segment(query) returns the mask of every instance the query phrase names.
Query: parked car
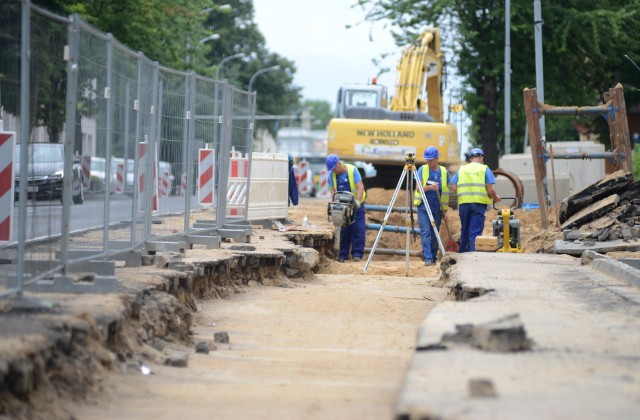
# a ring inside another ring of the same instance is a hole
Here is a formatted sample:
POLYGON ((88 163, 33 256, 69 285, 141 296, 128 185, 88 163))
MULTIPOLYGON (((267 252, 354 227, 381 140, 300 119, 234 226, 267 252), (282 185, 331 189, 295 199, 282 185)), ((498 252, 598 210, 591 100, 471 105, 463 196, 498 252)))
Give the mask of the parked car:
MULTIPOLYGON (((62 202, 64 169, 64 148, 63 144, 45 143, 30 143, 29 148, 28 180, 27 189, 28 196, 37 199, 47 199, 52 200, 57 199, 62 202)), ((74 160, 72 167, 72 195, 74 204, 82 204, 84 200, 83 174, 79 160, 74 160)), ((15 200, 19 200, 20 180, 20 155, 21 145, 17 144, 15 150, 14 164, 15 170, 15 200)))
MULTIPOLYGON (((105 170, 106 162, 105 158, 97 157, 91 157, 90 172, 91 183, 90 190, 96 192, 104 192, 106 183, 105 176, 105 170)), ((113 194, 115 190, 116 180, 116 163, 113 158, 111 163, 112 169, 112 176, 110 182, 110 192, 113 194)))

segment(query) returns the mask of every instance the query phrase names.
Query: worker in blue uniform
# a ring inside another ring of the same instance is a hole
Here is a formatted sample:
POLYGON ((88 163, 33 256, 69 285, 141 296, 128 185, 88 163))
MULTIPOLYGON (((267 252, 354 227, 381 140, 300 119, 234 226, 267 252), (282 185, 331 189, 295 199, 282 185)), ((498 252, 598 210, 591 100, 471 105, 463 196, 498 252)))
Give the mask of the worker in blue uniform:
MULTIPOLYGON (((449 174, 445 167, 439 165, 439 150, 434 146, 430 146, 425 149, 423 157, 428 163, 420 167, 417 172, 418 178, 421 182, 430 209, 437 229, 439 231, 442 218, 446 219, 446 210, 448 209, 449 195, 449 185, 451 181, 449 174)), ((425 204, 417 187, 414 197, 414 205, 417 206, 419 224, 423 254, 425 265, 434 265, 436 262, 438 249, 439 245, 431 224, 425 204)))
POLYGON ((350 164, 346 164, 341 161, 338 156, 334 154, 330 154, 325 161, 327 169, 331 175, 328 180, 332 197, 336 191, 347 191, 352 193, 355 197, 358 208, 355 213, 353 223, 348 226, 341 227, 340 244, 340 248, 338 260, 340 262, 348 261, 350 254, 355 262, 361 261, 363 257, 366 237, 365 207, 364 202, 366 198, 366 194, 360 173, 356 167, 350 164))
POLYGON ((462 166, 452 179, 452 190, 457 193, 461 224, 460 253, 475 251, 475 239, 483 233, 485 218, 487 206, 500 201, 501 199, 494 189, 495 178, 488 166, 484 165, 484 152, 478 148, 473 148, 470 153, 470 163, 462 166))
POLYGON ((298 188, 294 170, 294 160, 292 155, 288 153, 288 164, 289 182, 288 187, 289 207, 292 203, 296 207, 298 204, 298 188))

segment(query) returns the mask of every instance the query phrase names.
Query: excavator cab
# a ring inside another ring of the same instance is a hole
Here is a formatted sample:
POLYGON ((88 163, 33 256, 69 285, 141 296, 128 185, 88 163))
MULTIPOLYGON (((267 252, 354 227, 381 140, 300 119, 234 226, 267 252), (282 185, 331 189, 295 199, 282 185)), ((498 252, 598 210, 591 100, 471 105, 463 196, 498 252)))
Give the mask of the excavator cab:
POLYGON ((336 107, 336 114, 337 118, 347 118, 346 113, 347 109, 354 108, 385 109, 387 104, 387 88, 381 85, 369 84, 352 84, 342 86, 338 92, 336 107))

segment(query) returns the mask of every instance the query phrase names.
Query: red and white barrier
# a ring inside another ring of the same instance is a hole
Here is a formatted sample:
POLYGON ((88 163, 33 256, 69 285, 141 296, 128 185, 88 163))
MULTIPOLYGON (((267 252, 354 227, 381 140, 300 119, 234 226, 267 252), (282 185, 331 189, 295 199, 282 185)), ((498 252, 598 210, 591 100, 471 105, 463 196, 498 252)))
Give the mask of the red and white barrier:
POLYGON ((153 188, 152 193, 152 211, 156 211, 159 209, 158 202, 157 181, 156 183, 157 173, 157 166, 156 162, 153 162, 152 174, 148 174, 150 154, 149 149, 149 142, 140 142, 138 150, 138 197, 139 209, 143 211, 145 210, 146 202, 145 188, 153 188))
POLYGON ((159 195, 160 198, 169 196, 171 191, 171 174, 169 170, 165 169, 161 171, 158 181, 158 185, 159 195))
POLYGON ((116 163, 116 174, 114 190, 116 194, 120 195, 125 192, 125 168, 124 163, 116 163))
POLYGON ((309 162, 305 160, 298 161, 297 174, 298 188, 299 194, 306 195, 311 194, 312 188, 312 173, 309 167, 309 162))
POLYGON ((319 181, 319 187, 317 195, 317 197, 322 198, 330 198, 330 190, 328 180, 329 176, 329 172, 325 169, 324 169, 320 172, 319 181))
MULTIPOLYGON (((215 151, 212 149, 199 149, 198 172, 198 201, 201 206, 214 206, 214 173, 215 151)), ((186 185, 186 174, 184 174, 185 182, 186 185)))
POLYGON ((12 241, 14 198, 14 166, 13 162, 15 143, 15 133, 7 132, 0 132, 0 244, 12 241))
POLYGON ((247 189, 249 168, 248 161, 248 154, 243 158, 240 152, 231 151, 230 155, 229 174, 227 194, 227 201, 226 212, 227 216, 244 216, 247 197, 247 189))
POLYGON ((80 156, 81 170, 82 168, 83 176, 83 180, 84 188, 87 190, 91 189, 90 188, 91 176, 90 172, 91 162, 91 156, 80 156))

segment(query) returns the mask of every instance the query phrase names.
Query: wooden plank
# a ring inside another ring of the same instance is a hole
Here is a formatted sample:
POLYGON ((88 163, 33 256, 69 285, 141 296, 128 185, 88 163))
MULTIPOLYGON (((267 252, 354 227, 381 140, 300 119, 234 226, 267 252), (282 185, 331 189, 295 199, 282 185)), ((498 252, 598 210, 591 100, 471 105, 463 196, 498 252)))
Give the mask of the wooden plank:
POLYGON ((548 227, 547 213, 547 198, 544 192, 543 182, 546 180, 546 165, 544 159, 544 150, 542 143, 539 119, 542 114, 542 107, 537 100, 537 89, 531 89, 525 88, 523 91, 523 97, 531 146, 531 150, 537 189, 538 200, 540 207, 541 225, 544 230, 548 227))
POLYGON ((632 156, 626 108, 622 84, 618 83, 613 89, 610 89, 614 108, 614 120, 613 124, 615 128, 615 133, 611 131, 611 137, 612 147, 620 152, 620 168, 628 172, 633 172, 632 160, 632 156))

